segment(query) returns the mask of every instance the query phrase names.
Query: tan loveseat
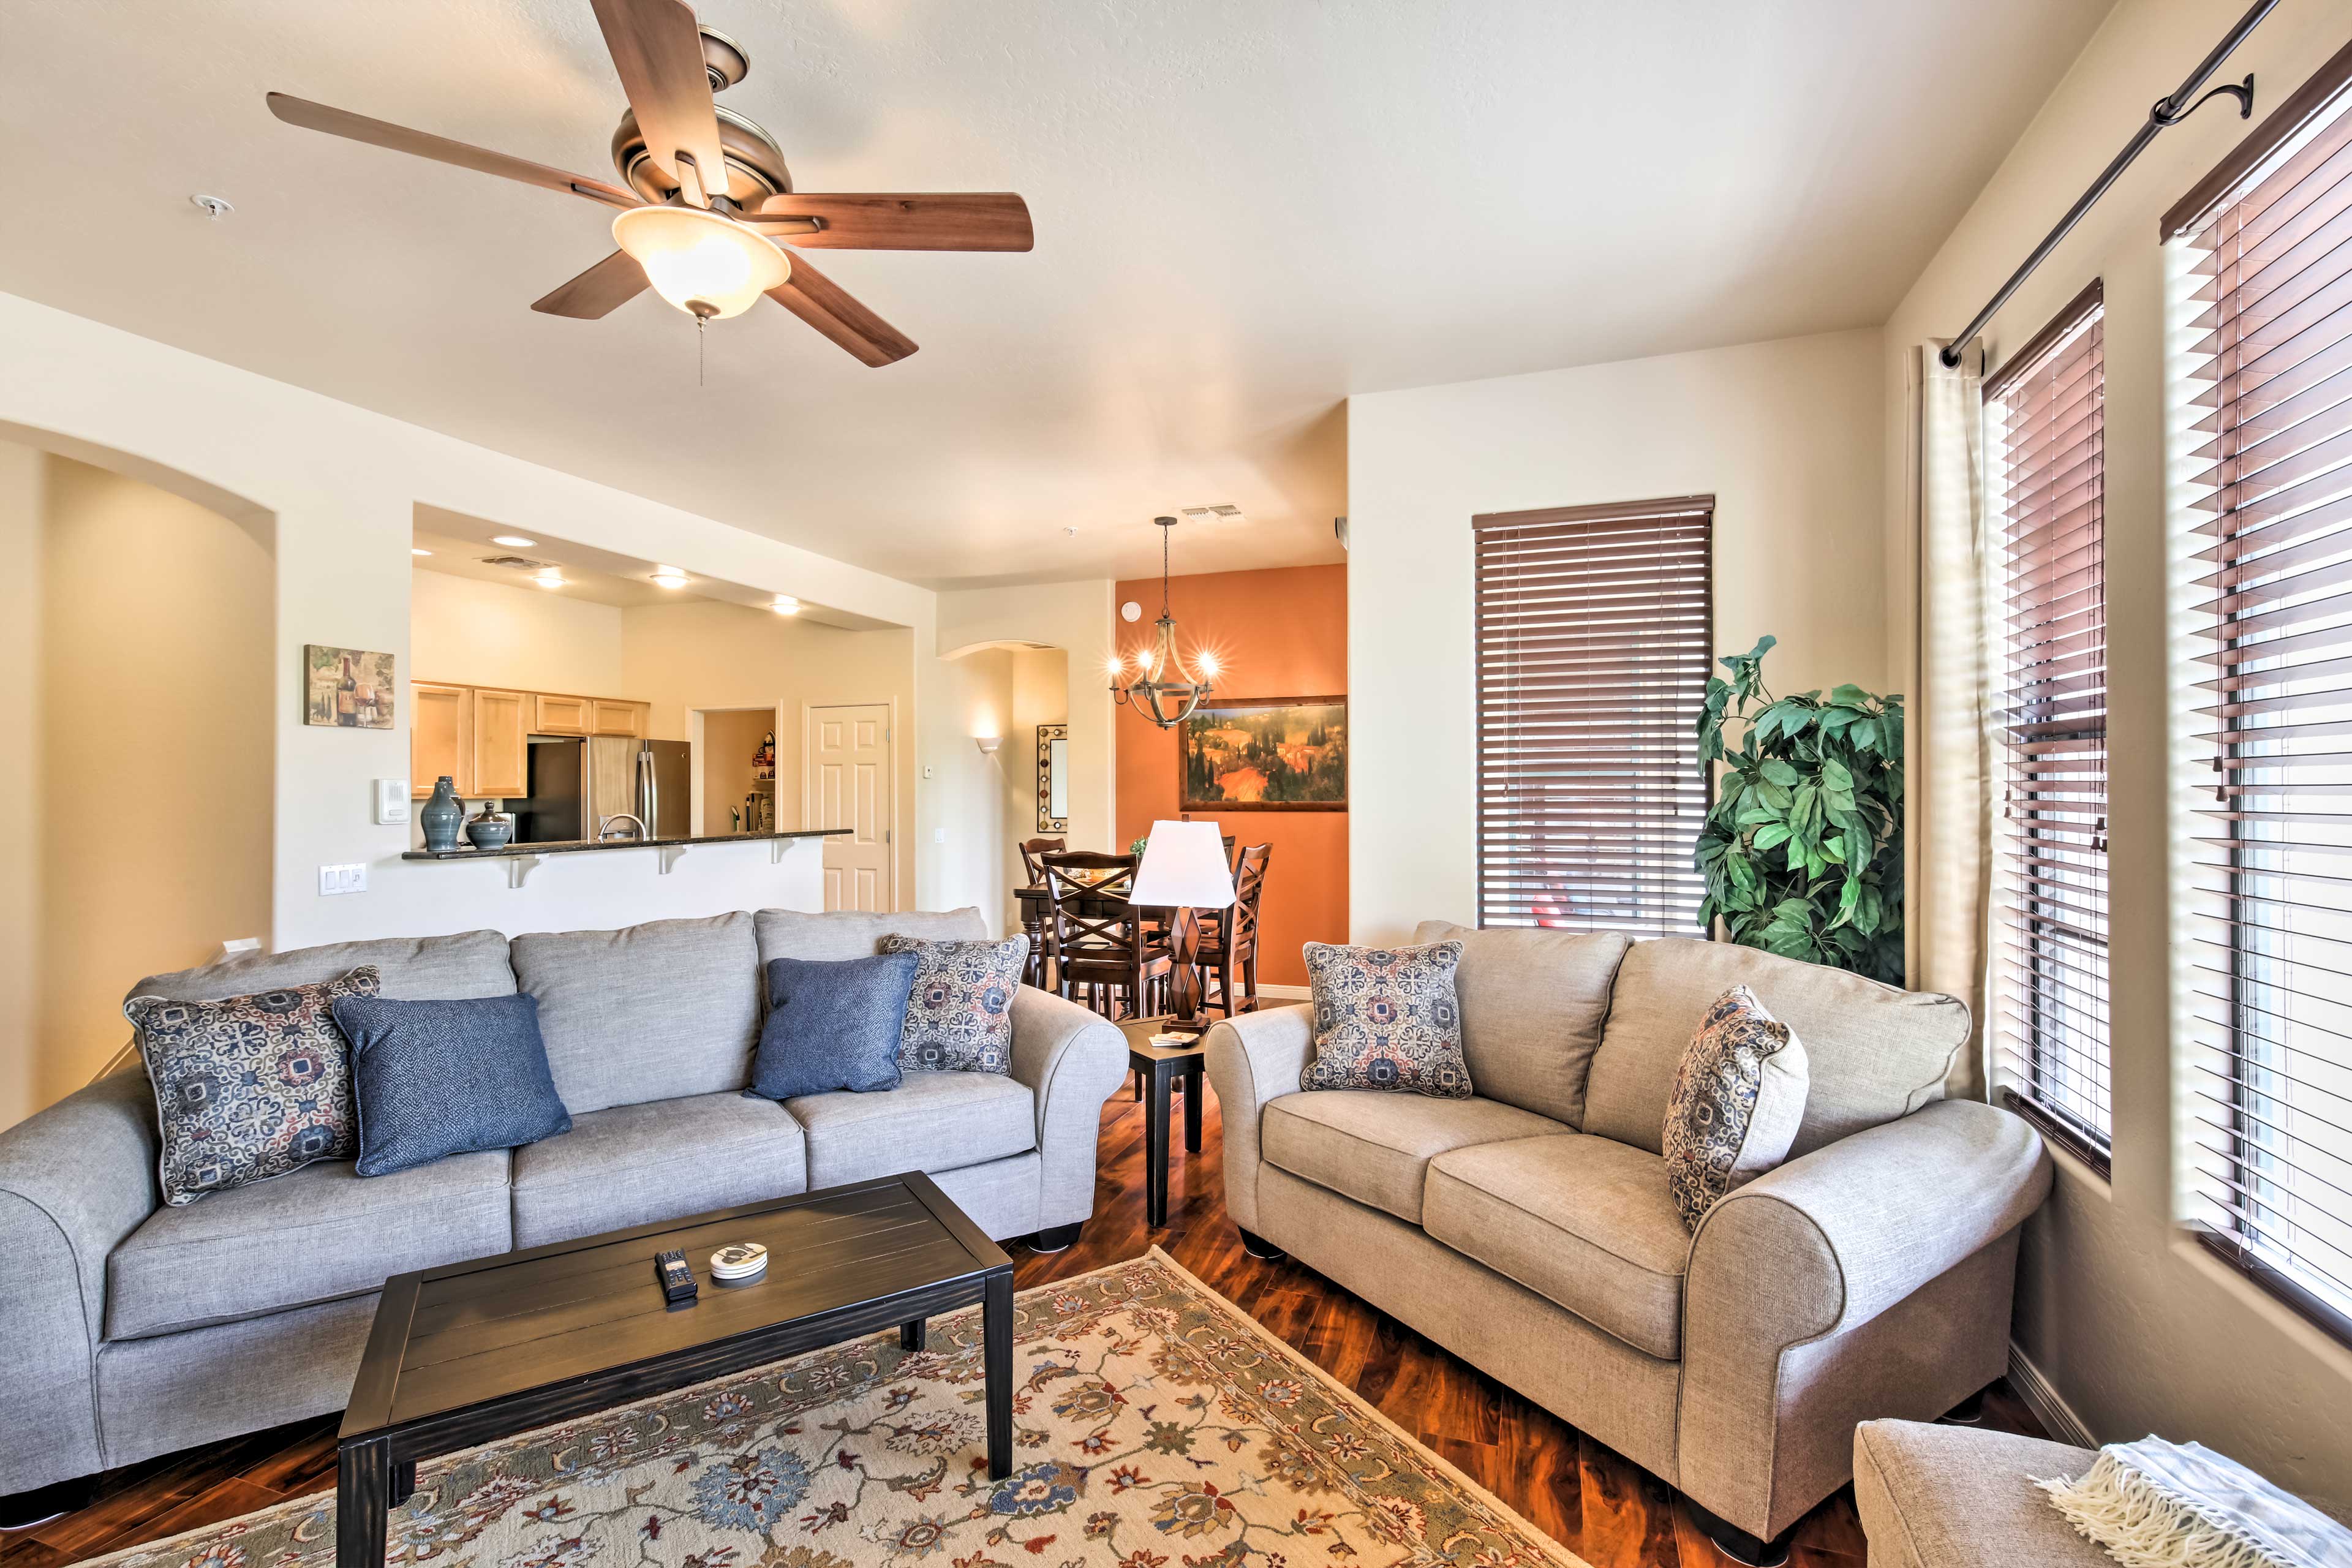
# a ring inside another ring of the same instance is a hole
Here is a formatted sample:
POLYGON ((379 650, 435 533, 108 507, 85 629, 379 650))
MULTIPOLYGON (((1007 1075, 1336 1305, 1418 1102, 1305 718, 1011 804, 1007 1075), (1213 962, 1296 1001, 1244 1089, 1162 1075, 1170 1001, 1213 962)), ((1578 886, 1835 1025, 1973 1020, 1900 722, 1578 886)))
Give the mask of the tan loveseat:
POLYGON ((2000 1376, 2005 1364, 2019 1226, 2049 1191, 2050 1159, 2021 1120, 1981 1103, 1942 1100, 1944 1076, 1969 1034, 1964 1005, 1727 943, 1520 930, 1470 931, 1432 921, 1416 941, 1464 940, 1457 990, 1475 1099, 1457 1100, 1362 1091, 1300 1091, 1313 1041, 1309 1008, 1262 1011, 1217 1025, 1206 1040, 1207 1068, 1223 1110, 1227 1205, 1255 1253, 1284 1250, 1648 1468, 1698 1506, 1720 1542, 1758 1550, 1849 1479, 1855 1424, 1874 1417, 1935 1418, 2000 1376), (1808 1105, 1789 1161, 1717 1204, 1692 1236, 1674 1208, 1660 1152, 1664 1115, 1682 1052, 1709 1001, 1742 982, 1798 1034, 1811 1061, 1808 1105))

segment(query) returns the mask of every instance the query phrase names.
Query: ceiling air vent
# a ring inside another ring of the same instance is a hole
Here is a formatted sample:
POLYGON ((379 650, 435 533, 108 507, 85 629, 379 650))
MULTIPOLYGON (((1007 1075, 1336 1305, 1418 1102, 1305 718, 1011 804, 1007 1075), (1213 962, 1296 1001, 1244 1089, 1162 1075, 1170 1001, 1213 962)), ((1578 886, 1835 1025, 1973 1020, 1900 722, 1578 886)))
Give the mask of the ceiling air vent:
POLYGON ((555 569, 557 563, 514 555, 499 555, 480 558, 481 563, 519 572, 538 572, 555 569))

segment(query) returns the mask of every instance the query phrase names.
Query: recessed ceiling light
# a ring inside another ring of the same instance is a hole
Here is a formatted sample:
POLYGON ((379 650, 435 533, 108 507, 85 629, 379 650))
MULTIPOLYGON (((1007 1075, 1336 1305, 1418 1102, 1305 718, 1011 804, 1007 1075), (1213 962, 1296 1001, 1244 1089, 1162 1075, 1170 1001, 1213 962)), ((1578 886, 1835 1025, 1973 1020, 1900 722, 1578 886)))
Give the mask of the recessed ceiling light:
POLYGON ((412 556, 422 557, 431 556, 434 552, 430 549, 420 547, 412 547, 412 556))
POLYGON ((656 585, 672 590, 683 588, 688 581, 687 574, 679 569, 670 566, 656 566, 651 579, 656 585))
POLYGON ((518 535, 509 534, 505 535, 493 536, 491 543, 511 548, 530 548, 536 545, 536 540, 518 535))
POLYGON ((536 574, 532 580, 543 588, 559 588, 565 585, 566 582, 560 570, 551 568, 536 574))
POLYGON ((801 605, 797 598, 782 594, 775 595, 771 607, 779 616, 793 616, 799 612, 801 605))

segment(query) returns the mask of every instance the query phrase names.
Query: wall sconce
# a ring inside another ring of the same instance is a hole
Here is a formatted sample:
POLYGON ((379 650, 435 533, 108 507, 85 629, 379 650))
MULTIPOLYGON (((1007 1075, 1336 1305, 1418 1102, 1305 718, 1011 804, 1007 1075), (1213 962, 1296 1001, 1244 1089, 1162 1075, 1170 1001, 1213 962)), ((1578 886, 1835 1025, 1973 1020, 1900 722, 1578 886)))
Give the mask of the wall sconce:
POLYGON ((994 755, 1001 746, 1001 737, 993 735, 973 737, 980 751, 983 755, 994 755))

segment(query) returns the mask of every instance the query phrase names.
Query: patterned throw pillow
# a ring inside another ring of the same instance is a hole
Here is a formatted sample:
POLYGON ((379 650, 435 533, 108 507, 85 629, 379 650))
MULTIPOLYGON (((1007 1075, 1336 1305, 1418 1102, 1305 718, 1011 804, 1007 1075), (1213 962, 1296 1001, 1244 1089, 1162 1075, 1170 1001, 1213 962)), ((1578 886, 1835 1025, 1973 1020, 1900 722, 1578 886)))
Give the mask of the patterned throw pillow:
POLYGON ((331 1014, 336 999, 377 995, 379 971, 370 964, 332 981, 218 1000, 189 1002, 154 996, 135 996, 125 1003, 155 1093, 162 1136, 160 1173, 165 1203, 182 1207, 206 1194, 276 1177, 320 1159, 352 1159, 359 1149, 349 1046, 331 1014))
POLYGON ((1474 1092, 1464 1053, 1454 977, 1464 948, 1459 940, 1416 947, 1368 948, 1309 942, 1304 946, 1314 1013, 1315 1055, 1301 1076, 1302 1089, 1366 1089, 1414 1092, 1436 1098, 1465 1099, 1474 1092))
POLYGON ((1774 1168, 1786 1158, 1802 1118, 1810 1088, 1806 1051, 1788 1026, 1773 1018, 1747 986, 1738 984, 1711 1004, 1681 1062, 1664 1123, 1662 1142, 1670 1190, 1685 1225, 1694 1231, 1710 1206, 1727 1193, 1774 1168))
POLYGON ((1010 1010, 1027 956, 1028 938, 1021 934, 1002 942, 929 940, 896 933, 882 938, 881 953, 915 953, 918 963, 898 1049, 898 1067, 907 1071, 976 1071, 1006 1074, 1010 1072, 1012 1032, 1010 1010))

